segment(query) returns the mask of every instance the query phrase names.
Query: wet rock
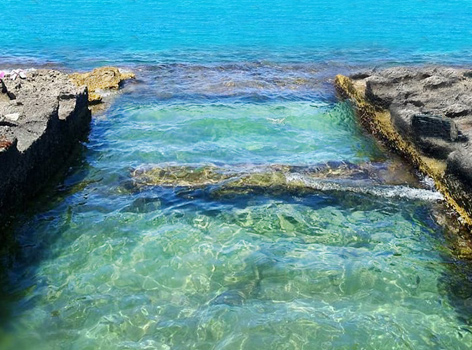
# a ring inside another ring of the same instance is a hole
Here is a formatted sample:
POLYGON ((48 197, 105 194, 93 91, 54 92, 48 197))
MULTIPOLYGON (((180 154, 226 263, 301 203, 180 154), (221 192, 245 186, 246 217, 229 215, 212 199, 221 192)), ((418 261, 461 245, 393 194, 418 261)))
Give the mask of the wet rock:
POLYGON ((394 185, 407 184, 414 187, 419 186, 417 180, 411 177, 410 172, 402 167, 397 167, 396 163, 386 164, 366 163, 357 165, 347 162, 329 162, 311 166, 296 166, 280 164, 268 165, 255 165, 243 164, 236 167, 226 168, 209 165, 200 167, 182 166, 158 166, 133 170, 131 174, 135 188, 142 189, 151 186, 182 188, 193 190, 200 189, 206 189, 214 196, 227 196, 254 193, 264 193, 279 194, 294 193, 301 194, 319 191, 359 191, 359 188, 380 185, 394 185))
POLYGON ((89 94, 88 98, 90 104, 96 104, 102 102, 103 92, 107 90, 116 90, 119 88, 123 81, 136 78, 134 74, 130 72, 124 72, 115 67, 100 67, 102 68, 97 68, 90 72, 82 73, 74 73, 68 76, 78 86, 87 86, 89 94))
POLYGON ((52 70, 39 70, 29 72, 21 79, 4 78, 1 84, 0 107, 0 217, 12 211, 40 191, 48 180, 55 176, 60 169, 66 164, 69 157, 79 145, 79 141, 85 138, 88 130, 91 116, 88 108, 86 87, 78 87, 71 82, 66 74, 52 70))

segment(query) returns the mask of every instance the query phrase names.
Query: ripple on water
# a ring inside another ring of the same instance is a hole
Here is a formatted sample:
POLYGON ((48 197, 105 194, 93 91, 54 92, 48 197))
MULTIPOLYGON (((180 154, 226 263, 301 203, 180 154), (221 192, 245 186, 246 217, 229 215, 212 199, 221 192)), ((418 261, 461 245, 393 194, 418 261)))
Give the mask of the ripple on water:
POLYGON ((2 298, 9 312, 0 339, 0 348, 31 349, 314 349, 406 349, 467 349, 472 342, 466 291, 449 285, 466 285, 467 274, 459 278, 439 226, 432 223, 430 198, 435 192, 420 192, 404 187, 319 191, 299 196, 262 194, 213 197, 203 191, 158 187, 138 191, 129 186, 131 168, 158 163, 184 165, 216 164, 222 166, 278 164, 309 165, 335 160, 360 163, 385 157, 370 138, 366 137, 355 124, 348 105, 321 98, 315 104, 301 97, 325 93, 319 79, 305 67, 272 67, 248 64, 220 69, 187 65, 158 67, 154 80, 132 92, 143 98, 136 102, 136 95, 123 95, 102 118, 95 119, 88 148, 52 203, 43 203, 39 214, 30 218, 18 230, 21 257, 8 272, 11 279, 2 298), (263 101, 244 98, 260 88, 252 83, 261 80, 263 101), (161 98, 162 82, 168 83, 169 97, 161 98), (172 69, 183 82, 181 86, 171 80, 172 69), (279 84, 281 75, 289 78, 285 84, 279 84), (294 85, 301 76, 308 80, 294 85), (387 190, 400 191, 394 197, 387 190), (219 78, 232 84, 218 83, 219 78))
MULTIPOLYGON (((146 343, 174 348, 217 346, 252 348, 259 345, 262 349, 289 343, 296 349, 321 344, 334 348, 350 347, 355 342, 371 349, 442 346, 463 349, 470 334, 460 330, 453 310, 442 293, 439 278, 449 273, 437 248, 440 243, 434 227, 419 225, 403 216, 403 212, 413 210, 422 204, 376 199, 378 209, 344 206, 341 198, 306 198, 295 201, 262 197, 243 200, 209 215, 204 207, 165 211, 162 207, 145 214, 113 212, 99 224, 100 228, 75 234, 66 234, 70 241, 57 243, 50 255, 39 264, 35 272, 36 288, 28 298, 35 298, 33 305, 17 316, 17 327, 29 329, 21 334, 25 345, 39 341, 53 347, 71 340, 80 347, 123 348, 145 348, 146 343), (241 297, 241 303, 211 303, 214 298, 226 291, 237 291, 241 297), (55 326, 39 333, 45 324, 55 326)), ((46 223, 38 222, 37 230, 46 223)))

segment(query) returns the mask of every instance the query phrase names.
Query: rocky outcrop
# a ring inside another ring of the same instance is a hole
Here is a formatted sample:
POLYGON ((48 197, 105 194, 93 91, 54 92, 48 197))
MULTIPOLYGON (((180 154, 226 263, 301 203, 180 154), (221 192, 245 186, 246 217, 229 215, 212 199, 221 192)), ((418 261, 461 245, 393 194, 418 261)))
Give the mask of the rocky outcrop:
POLYGON ((108 90, 118 90, 123 81, 136 78, 134 74, 130 72, 125 72, 115 67, 102 67, 92 70, 94 71, 83 73, 74 73, 69 76, 72 81, 78 86, 87 86, 89 94, 88 98, 90 104, 96 104, 102 102, 104 92, 108 90))
POLYGON ((472 139, 472 70, 438 67, 428 67, 414 68, 398 67, 377 71, 365 72, 348 77, 338 75, 334 83, 340 95, 351 100, 363 125, 392 149, 399 153, 420 170, 434 179, 436 186, 443 194, 449 203, 459 214, 462 222, 472 228, 472 147, 470 143, 472 139))
POLYGON ((36 70, 26 74, 26 78, 17 77, 0 79, 0 217, 12 211, 34 195, 65 165, 67 160, 79 144, 79 140, 84 140, 90 125, 91 114, 88 108, 88 95, 86 86, 78 87, 71 82, 66 74, 52 70, 36 70))

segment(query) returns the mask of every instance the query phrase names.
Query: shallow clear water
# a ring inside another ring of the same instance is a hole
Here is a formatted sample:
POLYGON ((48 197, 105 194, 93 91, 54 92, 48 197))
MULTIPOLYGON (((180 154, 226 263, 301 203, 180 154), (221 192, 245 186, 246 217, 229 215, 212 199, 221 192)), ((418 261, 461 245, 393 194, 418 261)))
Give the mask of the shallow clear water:
POLYGON ((470 265, 455 258, 433 216, 437 193, 391 185, 348 186, 341 182, 322 191, 236 193, 216 196, 212 188, 133 187, 132 169, 151 166, 210 165, 244 170, 271 164, 306 166, 345 161, 355 164, 389 161, 388 157, 357 125, 348 104, 337 102, 332 85, 333 75, 364 67, 412 63, 470 64, 472 42, 469 25, 472 6, 469 1, 340 1, 334 2, 224 1, 27 1, 2 0, 0 6, 2 12, 0 66, 51 64, 76 70, 112 63, 124 65, 137 71, 138 81, 127 85, 108 110, 95 115, 89 139, 61 185, 49 191, 20 218, 14 230, 9 265, 2 269, 0 303, 0 349, 455 349, 470 349, 472 342, 471 312, 472 284, 470 265))
POLYGON ((375 143, 358 128, 348 104, 335 101, 321 68, 310 65, 285 66, 217 65, 172 64, 141 68, 142 82, 129 86, 108 111, 95 117, 88 144, 63 184, 40 203, 31 218, 25 217, 15 233, 19 244, 18 256, 9 270, 2 299, 4 317, 0 348, 10 349, 305 349, 322 348, 345 349, 427 349, 436 348, 467 349, 472 342, 466 277, 459 275, 440 228, 431 218, 432 203, 428 195, 420 196, 404 187, 401 191, 404 197, 390 196, 386 191, 322 191, 300 194, 238 194, 214 196, 211 191, 160 187, 134 188, 129 180, 132 168, 159 164, 232 166, 243 170, 254 165, 275 164, 309 165, 346 160, 357 164, 387 160, 375 143))

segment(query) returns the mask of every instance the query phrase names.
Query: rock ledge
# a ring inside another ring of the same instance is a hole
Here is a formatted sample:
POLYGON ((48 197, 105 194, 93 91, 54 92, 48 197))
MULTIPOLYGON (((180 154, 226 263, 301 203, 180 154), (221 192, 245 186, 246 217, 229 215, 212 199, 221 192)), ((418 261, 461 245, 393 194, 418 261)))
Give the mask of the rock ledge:
POLYGON ((385 143, 388 147, 401 155, 423 173, 433 178, 438 189, 459 215, 461 221, 470 229, 472 225, 472 134, 472 70, 443 67, 396 67, 378 71, 363 72, 349 77, 338 75, 335 80, 335 85, 340 96, 351 100, 361 122, 367 130, 385 143))
POLYGON ((25 78, 7 79, 0 80, 0 218, 16 209, 28 199, 34 196, 64 165, 81 140, 85 139, 90 125, 91 113, 88 107, 88 95, 86 86, 78 87, 72 83, 67 74, 52 70, 41 70, 32 71, 27 73, 25 78))

